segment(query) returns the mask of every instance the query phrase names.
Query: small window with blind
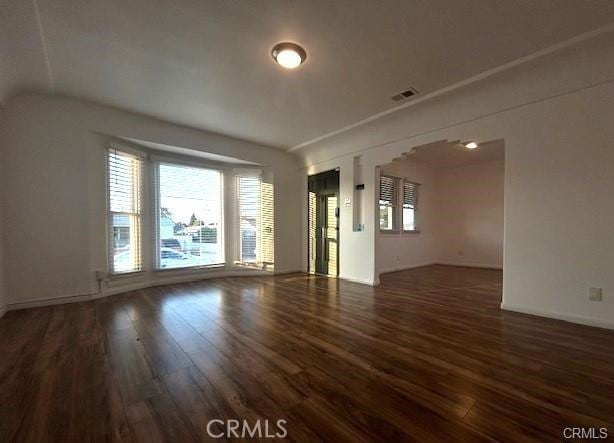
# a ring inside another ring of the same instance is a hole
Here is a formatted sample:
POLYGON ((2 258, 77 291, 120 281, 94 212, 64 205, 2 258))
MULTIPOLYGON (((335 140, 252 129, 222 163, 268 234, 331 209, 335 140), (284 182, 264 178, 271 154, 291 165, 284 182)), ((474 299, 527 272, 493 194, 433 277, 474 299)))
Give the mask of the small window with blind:
POLYGON ((238 216, 238 259, 241 264, 250 266, 272 268, 274 261, 274 231, 273 184, 264 182, 259 174, 242 174, 236 176, 237 188, 238 216))
POLYGON ((137 272, 142 270, 141 221, 142 199, 143 161, 141 157, 114 149, 108 149, 108 197, 109 219, 109 264, 110 272, 114 274, 137 272))
POLYGON ((224 264, 223 241, 222 197, 222 176, 221 171, 179 164, 162 162, 157 164, 155 176, 156 217, 155 224, 157 251, 157 269, 175 269, 224 264))
POLYGON ((382 175, 380 176, 379 197, 379 227, 381 232, 393 232, 398 231, 397 216, 398 198, 397 187, 398 179, 391 177, 382 175))
POLYGON ((419 185, 408 181, 403 181, 403 198, 402 215, 403 231, 408 232, 418 232, 417 215, 417 209, 418 189, 419 185))

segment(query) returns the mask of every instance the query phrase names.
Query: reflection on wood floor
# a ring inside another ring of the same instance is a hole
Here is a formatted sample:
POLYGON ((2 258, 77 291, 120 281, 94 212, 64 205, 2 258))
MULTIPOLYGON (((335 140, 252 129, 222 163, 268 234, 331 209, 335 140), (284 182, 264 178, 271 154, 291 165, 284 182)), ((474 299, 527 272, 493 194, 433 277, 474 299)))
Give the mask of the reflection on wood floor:
MULTIPOLYGON (((432 266, 382 276, 382 285, 376 288, 330 278, 296 274, 271 277, 224 278, 141 290, 95 301, 10 312, 0 321, 0 441, 208 441, 207 424, 210 420, 287 420, 288 439, 306 441, 476 441, 494 439, 509 441, 560 441, 564 426, 605 426, 614 434, 614 332, 500 311, 501 271, 432 266)), ((224 430, 217 423, 211 430, 224 430)))

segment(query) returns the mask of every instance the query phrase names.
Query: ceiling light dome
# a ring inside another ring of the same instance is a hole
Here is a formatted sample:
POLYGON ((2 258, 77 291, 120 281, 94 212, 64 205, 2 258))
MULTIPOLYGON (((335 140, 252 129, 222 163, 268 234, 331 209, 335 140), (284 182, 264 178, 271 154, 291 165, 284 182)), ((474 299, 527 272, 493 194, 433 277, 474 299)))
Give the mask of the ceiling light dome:
POLYGON ((304 62, 306 58, 306 51, 300 46, 294 43, 287 42, 283 42, 274 46, 271 52, 273 59, 281 66, 288 69, 294 69, 304 62))
POLYGON ((465 144, 465 147, 468 149, 476 149, 478 146, 479 145, 475 142, 469 142, 465 144))

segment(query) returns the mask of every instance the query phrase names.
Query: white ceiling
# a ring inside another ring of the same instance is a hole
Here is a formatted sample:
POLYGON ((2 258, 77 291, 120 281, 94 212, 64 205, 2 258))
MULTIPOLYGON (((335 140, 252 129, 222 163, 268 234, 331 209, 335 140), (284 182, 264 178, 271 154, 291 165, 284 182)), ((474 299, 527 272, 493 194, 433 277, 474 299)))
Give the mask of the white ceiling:
POLYGON ((424 95, 614 21, 614 0, 601 0, 237 0, 0 0, 0 100, 20 91, 41 91, 83 98, 175 122, 282 148, 295 146, 398 105, 389 97, 411 86, 424 95), (301 43, 308 52, 307 62, 295 71, 286 71, 273 63, 269 52, 274 43, 287 40, 301 43))
POLYGON ((206 152, 194 149, 175 146, 126 137, 118 137, 118 139, 127 141, 134 144, 156 151, 165 152, 193 157, 196 157, 218 163, 223 163, 233 165, 261 165, 258 163, 244 160, 229 156, 206 152))
POLYGON ((476 149, 466 149, 462 143, 442 141, 414 148, 411 152, 405 155, 400 161, 409 161, 423 165, 432 169, 440 169, 453 168, 488 162, 499 161, 504 161, 505 157, 505 148, 503 139, 484 143, 480 143, 476 149))

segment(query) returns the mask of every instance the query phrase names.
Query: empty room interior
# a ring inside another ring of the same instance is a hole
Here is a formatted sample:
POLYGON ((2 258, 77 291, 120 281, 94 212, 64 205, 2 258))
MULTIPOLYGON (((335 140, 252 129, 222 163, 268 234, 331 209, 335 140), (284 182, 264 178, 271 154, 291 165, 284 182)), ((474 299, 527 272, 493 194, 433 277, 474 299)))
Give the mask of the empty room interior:
POLYGON ((0 441, 81 442, 303 441, 307 442, 598 441, 614 437, 614 4, 611 0, 329 0, 152 0, 0 0, 0 441))

